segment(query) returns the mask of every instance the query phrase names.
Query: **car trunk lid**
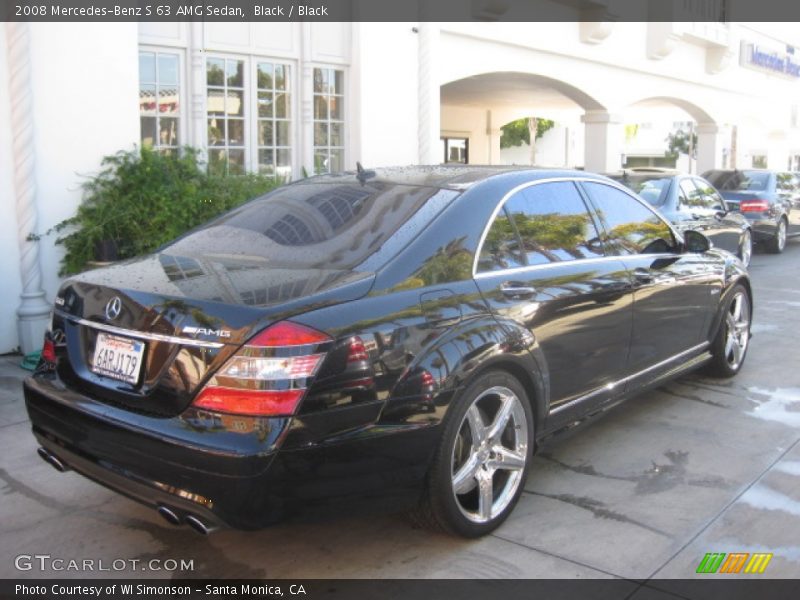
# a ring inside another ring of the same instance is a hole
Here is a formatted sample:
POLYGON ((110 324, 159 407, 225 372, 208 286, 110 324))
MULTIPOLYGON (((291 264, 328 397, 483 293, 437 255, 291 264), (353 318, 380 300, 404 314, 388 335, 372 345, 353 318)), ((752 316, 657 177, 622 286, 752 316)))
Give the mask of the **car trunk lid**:
POLYGON ((59 360, 59 375, 70 385, 99 400, 122 406, 131 410, 168 416, 183 412, 203 383, 248 339, 268 325, 314 307, 329 306, 360 298, 372 288, 373 273, 318 269, 268 269, 261 261, 241 258, 193 257, 162 253, 83 274, 63 285, 57 297, 53 327, 66 360, 59 360))

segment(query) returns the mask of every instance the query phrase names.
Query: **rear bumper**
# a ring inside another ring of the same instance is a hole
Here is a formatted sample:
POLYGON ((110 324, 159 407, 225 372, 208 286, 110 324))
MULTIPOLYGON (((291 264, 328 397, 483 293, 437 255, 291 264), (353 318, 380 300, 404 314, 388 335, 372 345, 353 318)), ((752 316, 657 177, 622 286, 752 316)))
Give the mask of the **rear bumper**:
POLYGON ((219 422, 221 416, 189 411, 180 417, 158 418, 134 413, 90 399, 64 387, 56 378, 32 377, 25 381, 24 394, 33 432, 39 443, 69 467, 92 480, 153 508, 162 504, 180 515, 193 514, 212 525, 254 530, 299 513, 361 512, 364 508, 405 508, 417 500, 427 467, 427 460, 438 431, 430 427, 393 435, 361 435, 344 442, 283 451, 277 450, 292 422, 289 418, 245 419, 232 424, 219 422))
POLYGON ((761 216, 749 216, 746 212, 744 214, 751 226, 753 238, 753 242, 764 242, 774 238, 777 233, 778 223, 778 219, 761 216))

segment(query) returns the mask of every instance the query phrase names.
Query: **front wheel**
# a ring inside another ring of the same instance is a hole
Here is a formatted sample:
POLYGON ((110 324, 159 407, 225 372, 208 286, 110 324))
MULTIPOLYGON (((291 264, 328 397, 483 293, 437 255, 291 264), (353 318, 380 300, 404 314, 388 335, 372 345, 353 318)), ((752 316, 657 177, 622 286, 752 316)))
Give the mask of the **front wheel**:
POLYGON ((499 526, 509 515, 521 494, 531 460, 533 445, 533 413, 524 389, 514 377, 504 371, 490 371, 477 378, 454 402, 445 421, 444 430, 429 473, 426 491, 419 507, 412 517, 418 524, 470 538, 487 534, 499 526))
POLYGON ((786 220, 782 218, 779 222, 774 237, 769 240, 767 247, 768 252, 775 254, 782 253, 786 245, 787 225, 786 220))
POLYGON ((749 344, 751 321, 752 316, 750 297, 744 286, 736 285, 726 303, 724 315, 717 334, 712 344, 711 351, 713 357, 706 369, 709 375, 724 378, 732 377, 740 370, 744 361, 749 344))

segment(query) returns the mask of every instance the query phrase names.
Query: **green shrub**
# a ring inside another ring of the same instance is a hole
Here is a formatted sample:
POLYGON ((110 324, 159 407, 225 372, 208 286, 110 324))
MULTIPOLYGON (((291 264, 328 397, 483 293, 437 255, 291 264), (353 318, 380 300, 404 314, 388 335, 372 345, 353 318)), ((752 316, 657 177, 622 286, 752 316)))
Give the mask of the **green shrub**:
POLYGON ((70 232, 56 240, 56 244, 63 244, 66 250, 60 275, 75 273, 86 268, 89 262, 96 259, 96 248, 100 245, 115 245, 119 260, 150 252, 181 234, 227 210, 280 185, 282 181, 262 175, 228 175, 208 172, 198 158, 197 150, 185 148, 179 153, 166 154, 144 147, 105 157, 102 162, 102 170, 82 185, 84 196, 75 216, 56 225, 53 230, 70 232))

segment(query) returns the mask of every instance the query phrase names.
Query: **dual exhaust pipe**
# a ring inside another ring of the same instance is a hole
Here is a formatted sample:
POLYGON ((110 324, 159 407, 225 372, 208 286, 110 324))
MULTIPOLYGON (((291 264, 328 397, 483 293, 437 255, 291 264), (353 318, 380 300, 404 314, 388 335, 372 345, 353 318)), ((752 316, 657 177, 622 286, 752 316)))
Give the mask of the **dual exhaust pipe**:
POLYGON ((184 516, 167 506, 163 505, 159 505, 157 509, 158 514, 171 525, 176 526, 180 526, 184 524, 188 526, 196 532, 202 535, 206 536, 215 531, 217 527, 208 523, 198 516, 191 514, 187 514, 184 516))
MULTIPOLYGON (((165 520, 172 525, 176 526, 187 525, 196 532, 202 535, 207 536, 218 528, 208 523, 198 516, 191 514, 184 514, 176 511, 164 505, 159 505, 157 509, 158 514, 165 520)), ((65 472, 70 470, 69 466, 52 453, 43 447, 39 447, 36 452, 43 460, 59 472, 65 472)))
POLYGON ((47 463, 60 472, 65 472, 71 469, 64 463, 57 457, 44 448, 40 446, 37 450, 37 454, 47 463))

